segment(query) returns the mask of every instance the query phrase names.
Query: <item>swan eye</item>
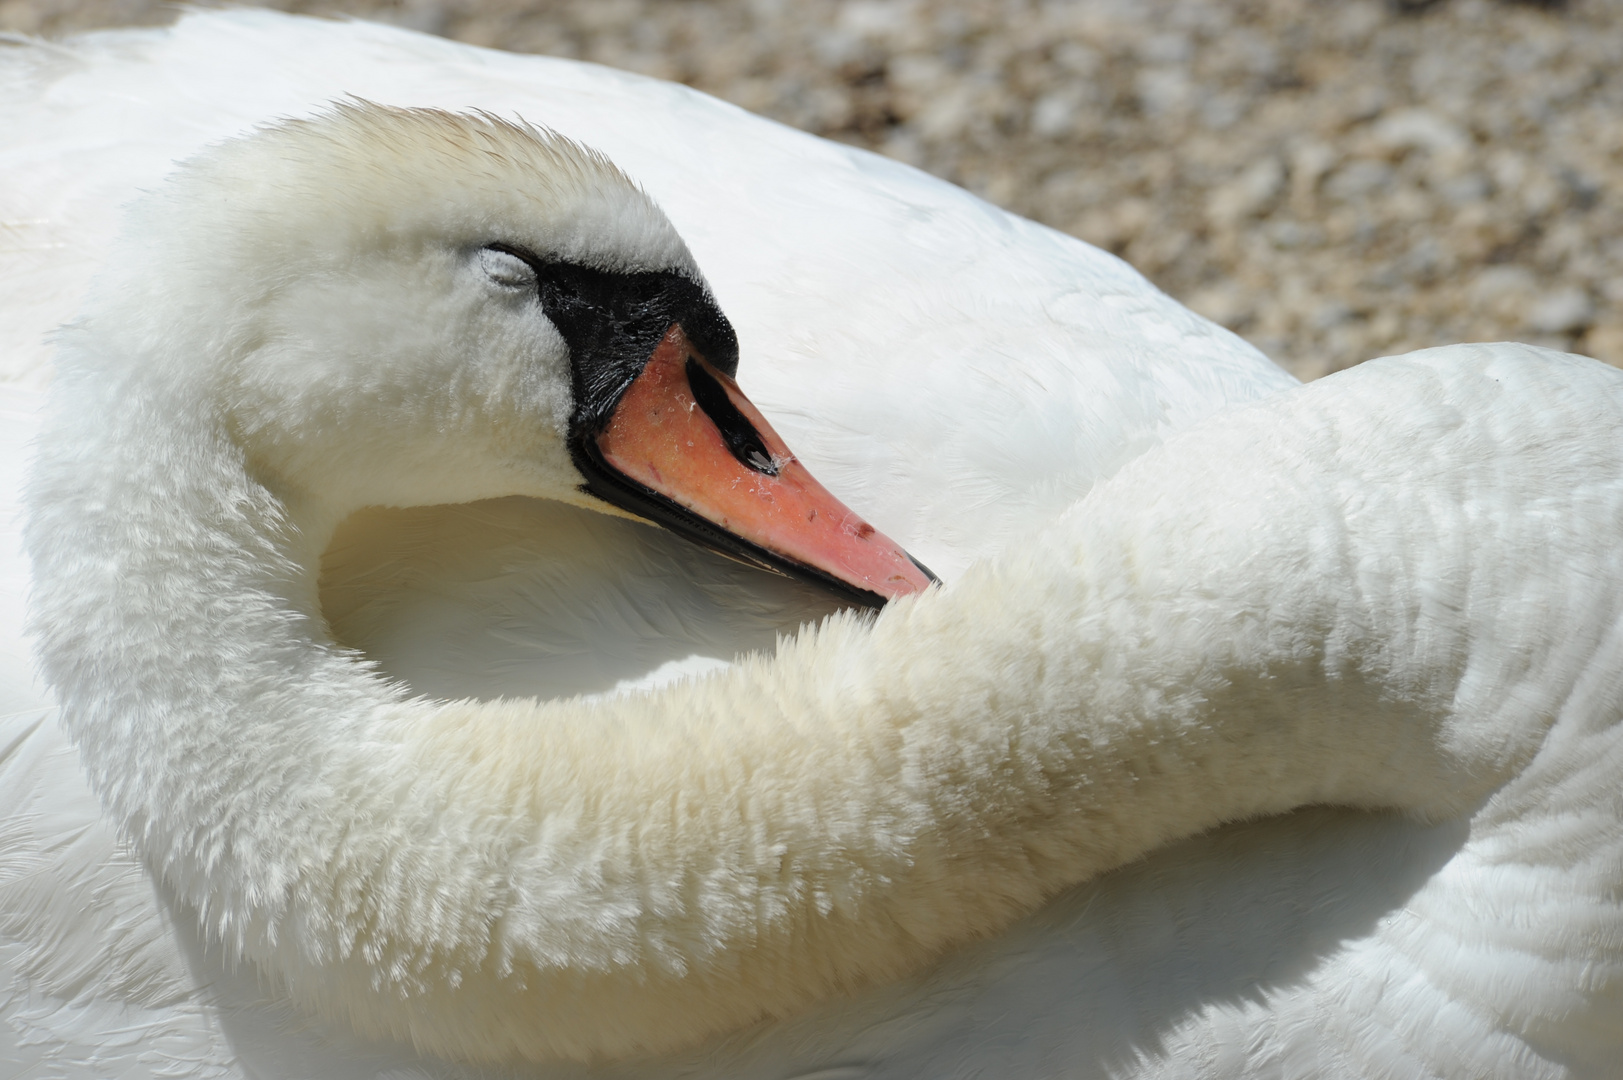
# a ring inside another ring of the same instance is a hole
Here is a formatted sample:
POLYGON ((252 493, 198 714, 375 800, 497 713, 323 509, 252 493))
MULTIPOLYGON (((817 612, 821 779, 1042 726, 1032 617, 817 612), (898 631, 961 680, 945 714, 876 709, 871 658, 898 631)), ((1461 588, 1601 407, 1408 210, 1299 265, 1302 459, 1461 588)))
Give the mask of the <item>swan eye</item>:
POLYGON ((481 269, 492 282, 504 288, 515 289, 533 289, 537 282, 536 271, 528 262, 511 253, 486 246, 478 251, 478 259, 481 269))

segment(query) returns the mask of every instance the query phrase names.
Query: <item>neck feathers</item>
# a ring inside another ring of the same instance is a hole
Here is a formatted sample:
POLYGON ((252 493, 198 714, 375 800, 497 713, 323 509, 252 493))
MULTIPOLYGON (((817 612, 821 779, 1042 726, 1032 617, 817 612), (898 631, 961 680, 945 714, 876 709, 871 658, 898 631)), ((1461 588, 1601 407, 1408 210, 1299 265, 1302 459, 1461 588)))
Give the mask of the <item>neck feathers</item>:
MULTIPOLYGON (((1623 578, 1613 549, 1530 542, 1528 512, 1549 488, 1475 452, 1494 419, 1470 410, 1496 376, 1415 363, 1379 368, 1227 415, 1133 464, 1021 552, 867 619, 844 615, 710 679, 607 702, 436 703, 407 699, 326 640, 292 519, 207 417, 176 418, 128 396, 57 416, 36 469, 29 540, 38 578, 34 621, 45 666, 101 796, 151 863, 215 933, 317 1009, 441 1054, 479 1058, 581 1056, 664 1049, 918 966, 950 944, 994 931, 1063 887, 1218 823, 1320 801, 1392 807, 1437 817, 1470 809, 1530 758, 1584 666, 1576 648, 1544 649, 1546 622, 1525 628, 1494 605, 1523 580, 1546 585, 1569 645, 1608 613, 1575 611, 1583 581, 1623 578), (1390 408, 1395 377, 1451 403, 1454 427, 1390 408), (1382 443, 1402 448, 1410 488, 1393 482, 1382 443)), ((1521 419, 1524 452, 1559 456, 1533 427, 1614 432, 1623 420, 1623 393, 1555 394, 1526 376, 1519 391, 1550 406, 1521 419)), ((1620 451, 1607 445, 1608 486, 1584 512, 1623 527, 1620 451)))

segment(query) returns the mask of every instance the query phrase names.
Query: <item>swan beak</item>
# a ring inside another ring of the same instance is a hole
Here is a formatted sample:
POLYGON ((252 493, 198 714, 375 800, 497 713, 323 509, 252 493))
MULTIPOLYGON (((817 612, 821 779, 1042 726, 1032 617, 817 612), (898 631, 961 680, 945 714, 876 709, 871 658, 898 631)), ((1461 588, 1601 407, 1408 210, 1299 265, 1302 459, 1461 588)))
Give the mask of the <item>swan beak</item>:
POLYGON ((585 460, 579 460, 590 493, 725 555, 762 568, 808 580, 850 601, 877 608, 894 598, 922 591, 938 579, 928 570, 830 494, 797 459, 733 379, 714 367, 691 343, 679 323, 668 329, 643 369, 624 392, 604 427, 581 442, 585 460))

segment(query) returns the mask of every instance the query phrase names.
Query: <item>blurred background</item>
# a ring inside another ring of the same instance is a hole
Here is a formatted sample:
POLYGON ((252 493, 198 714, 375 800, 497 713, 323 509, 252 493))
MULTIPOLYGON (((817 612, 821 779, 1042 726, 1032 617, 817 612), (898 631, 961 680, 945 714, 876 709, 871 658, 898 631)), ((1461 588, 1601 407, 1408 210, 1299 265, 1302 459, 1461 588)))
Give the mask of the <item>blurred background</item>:
MULTIPOLYGON (((367 17, 494 48, 580 58, 682 82, 788 124, 912 163, 1008 208, 1120 254, 1174 297, 1235 330, 1306 379, 1376 356, 1455 341, 1517 338, 1623 363, 1623 0, 1050 0, 273 0, 281 10, 367 17)), ((177 11, 152 0, 0 0, 0 30, 54 36, 100 27, 163 24, 177 11)))

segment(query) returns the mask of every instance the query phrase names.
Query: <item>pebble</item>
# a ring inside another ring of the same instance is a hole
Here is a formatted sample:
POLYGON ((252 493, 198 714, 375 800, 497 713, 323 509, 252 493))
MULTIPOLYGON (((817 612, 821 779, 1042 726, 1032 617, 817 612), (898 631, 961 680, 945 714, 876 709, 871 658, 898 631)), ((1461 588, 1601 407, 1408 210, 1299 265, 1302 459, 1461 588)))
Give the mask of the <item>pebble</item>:
POLYGON ((1578 287, 1565 287, 1539 297, 1528 312, 1527 325, 1534 332, 1549 334, 1574 334, 1586 329, 1594 322, 1595 306, 1587 292, 1578 287))

